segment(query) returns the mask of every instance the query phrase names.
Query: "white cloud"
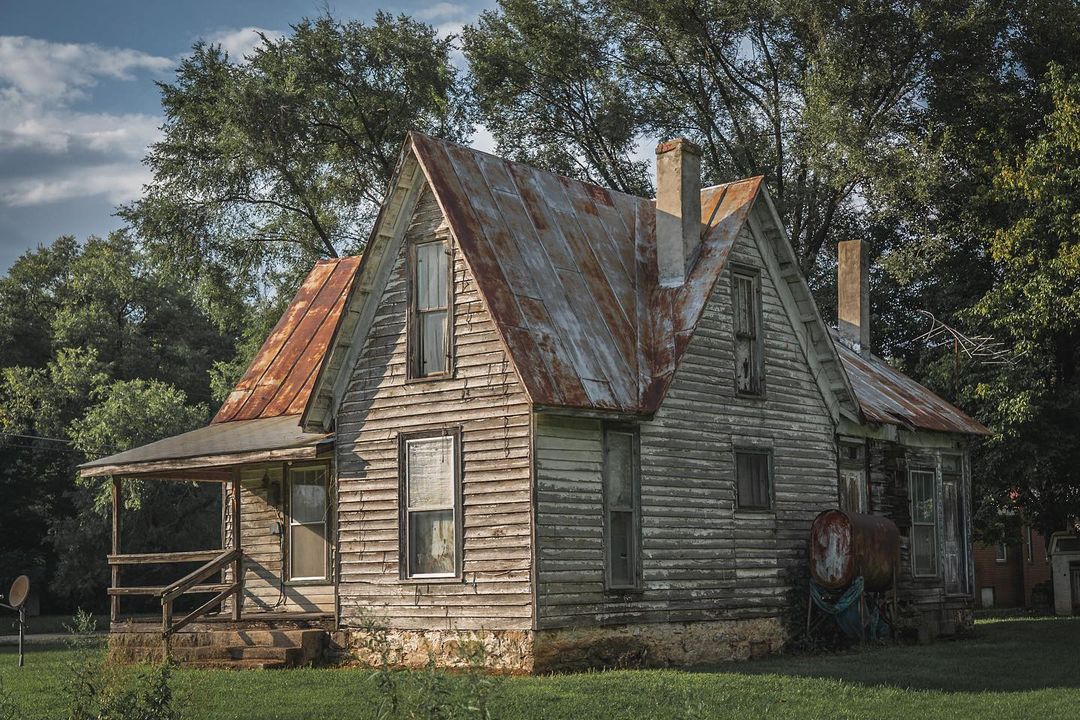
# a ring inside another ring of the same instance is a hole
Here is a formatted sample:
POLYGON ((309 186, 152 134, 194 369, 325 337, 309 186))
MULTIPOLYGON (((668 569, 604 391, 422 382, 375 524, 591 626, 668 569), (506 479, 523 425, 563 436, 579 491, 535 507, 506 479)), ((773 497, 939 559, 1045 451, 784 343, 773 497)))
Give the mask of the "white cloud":
POLYGON ((0 36, 0 205, 31 206, 96 195, 116 204, 136 197, 148 174, 141 161, 148 145, 159 138, 161 118, 144 113, 91 111, 93 89, 103 82, 130 82, 150 76, 160 76, 175 66, 175 60, 127 48, 107 48, 92 44, 56 43, 28 37, 0 36))
POLYGON ((126 48, 106 48, 93 44, 58 43, 22 36, 0 36, 0 84, 26 98, 53 101, 68 101, 86 96, 86 88, 96 85, 100 78, 131 80, 138 71, 165 72, 174 66, 173 60, 126 48))
POLYGON ((231 60, 237 62, 251 54, 262 42, 262 35, 275 40, 284 36, 281 32, 258 27, 245 27, 240 29, 226 30, 221 30, 211 34, 206 38, 207 42, 221 46, 228 54, 231 60))
POLYGON ((452 19, 458 19, 464 17, 471 17, 476 14, 468 5, 441 1, 428 6, 415 12, 414 15, 417 19, 428 21, 452 19))
POLYGON ((144 184, 150 181, 150 171, 137 163, 121 162, 94 166, 91 172, 76 172, 53 177, 31 178, 0 184, 0 203, 15 207, 45 204, 80 197, 101 196, 113 204, 119 204, 137 198, 144 184))

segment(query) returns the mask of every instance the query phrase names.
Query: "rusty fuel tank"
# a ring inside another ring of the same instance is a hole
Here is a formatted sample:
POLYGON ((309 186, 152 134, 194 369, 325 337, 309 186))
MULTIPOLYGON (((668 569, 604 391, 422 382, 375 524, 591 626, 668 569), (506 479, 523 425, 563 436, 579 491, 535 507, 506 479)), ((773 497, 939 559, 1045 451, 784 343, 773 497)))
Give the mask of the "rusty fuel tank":
POLYGON ((822 587, 835 590, 844 588, 861 574, 867 591, 883 591, 892 587, 894 572, 898 570, 900 541, 898 529, 894 522, 883 517, 834 509, 819 513, 811 528, 810 559, 811 576, 822 587))

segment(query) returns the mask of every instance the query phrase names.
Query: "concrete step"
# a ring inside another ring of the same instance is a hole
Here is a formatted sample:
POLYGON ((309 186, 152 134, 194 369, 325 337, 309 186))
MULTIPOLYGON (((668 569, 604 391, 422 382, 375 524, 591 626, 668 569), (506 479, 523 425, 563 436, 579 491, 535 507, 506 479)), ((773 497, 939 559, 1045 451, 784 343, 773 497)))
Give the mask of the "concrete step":
POLYGON ((225 660, 210 660, 194 661, 183 664, 183 667, 191 669, 216 669, 239 670, 258 670, 281 669, 288 667, 284 662, 276 660, 258 659, 229 659, 225 660))
POLYGON ((257 660, 278 661, 289 667, 295 667, 312 662, 315 658, 307 657, 302 648, 294 647, 261 647, 241 646, 228 648, 228 655, 235 660, 257 660))

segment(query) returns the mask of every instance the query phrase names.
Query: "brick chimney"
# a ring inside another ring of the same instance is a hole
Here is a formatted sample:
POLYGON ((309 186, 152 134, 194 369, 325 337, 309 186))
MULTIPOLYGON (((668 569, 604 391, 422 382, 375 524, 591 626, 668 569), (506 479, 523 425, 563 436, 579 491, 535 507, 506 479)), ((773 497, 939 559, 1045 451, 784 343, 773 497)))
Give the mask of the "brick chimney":
POLYGON ((838 242, 838 267, 837 288, 838 310, 838 329, 841 340, 861 354, 869 355, 870 349, 869 259, 862 240, 856 239, 838 242))
POLYGON ((656 232, 658 265, 660 284, 666 286, 678 286, 684 282, 701 240, 701 220, 700 179, 701 149, 685 138, 677 138, 658 145, 656 149, 657 162, 656 232))

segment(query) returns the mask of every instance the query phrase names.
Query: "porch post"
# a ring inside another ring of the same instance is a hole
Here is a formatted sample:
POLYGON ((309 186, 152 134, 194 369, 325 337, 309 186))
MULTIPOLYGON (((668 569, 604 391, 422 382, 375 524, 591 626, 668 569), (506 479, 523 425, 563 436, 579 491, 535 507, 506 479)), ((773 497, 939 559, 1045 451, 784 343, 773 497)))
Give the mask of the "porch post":
MULTIPOLYGON (((232 527, 232 549, 241 551, 241 523, 240 514, 241 510, 240 493, 241 488, 239 471, 234 471, 232 480, 231 503, 232 527)), ((233 582, 237 584, 237 589, 232 608, 232 620, 238 622, 241 617, 241 606, 243 595, 243 572, 241 555, 238 553, 232 564, 232 572, 233 582)))
MULTIPOLYGON (((119 555, 121 550, 120 539, 121 478, 113 475, 111 491, 111 523, 112 543, 111 550, 113 555, 119 555)), ((120 565, 113 563, 111 567, 111 586, 114 591, 110 598, 111 604, 110 616, 112 624, 119 621, 119 608, 120 596, 114 593, 120 584, 120 565)))

